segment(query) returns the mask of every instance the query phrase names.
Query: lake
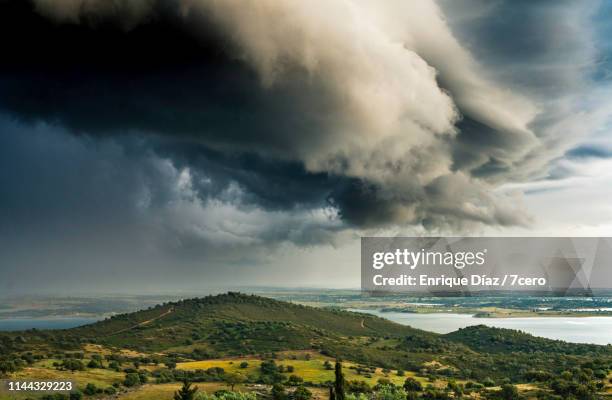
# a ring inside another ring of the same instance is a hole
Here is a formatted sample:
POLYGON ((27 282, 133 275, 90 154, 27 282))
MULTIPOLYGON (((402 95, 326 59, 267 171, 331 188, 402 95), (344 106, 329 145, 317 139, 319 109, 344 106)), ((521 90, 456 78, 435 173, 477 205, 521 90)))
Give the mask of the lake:
POLYGON ((22 318, 0 319, 0 331, 12 331, 25 330, 34 328, 39 329, 64 329, 71 328, 95 322, 99 320, 98 318, 61 317, 56 318, 22 318))
POLYGON ((475 318, 470 314, 444 313, 419 314, 395 312, 382 312, 378 310, 369 310, 351 309, 355 311, 371 314, 405 325, 437 333, 448 333, 464 327, 483 324, 488 326, 520 330, 536 336, 578 343, 612 344, 612 317, 542 317, 520 318, 475 318))

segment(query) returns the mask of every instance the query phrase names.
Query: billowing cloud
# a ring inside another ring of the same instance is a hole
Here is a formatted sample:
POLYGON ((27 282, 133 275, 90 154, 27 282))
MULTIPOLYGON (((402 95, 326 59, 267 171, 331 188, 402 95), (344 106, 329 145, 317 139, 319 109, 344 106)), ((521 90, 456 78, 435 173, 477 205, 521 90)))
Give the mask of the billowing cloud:
POLYGON ((272 244, 288 240, 305 245, 317 244, 332 238, 319 235, 321 231, 334 231, 340 225, 332 207, 289 212, 280 210, 270 211, 246 203, 244 192, 237 183, 229 183, 221 187, 214 186, 224 178, 211 169, 209 175, 194 175, 188 167, 181 167, 147 149, 141 138, 124 138, 101 143, 91 140, 82 141, 69 135, 64 129, 39 124, 31 128, 2 117, 0 123, 2 127, 0 156, 2 168, 0 183, 7 194, 0 199, 0 216, 3 222, 1 229, 4 234, 30 231, 34 223, 40 236, 54 236, 53 232, 60 232, 83 234, 87 231, 94 235, 113 237, 127 228, 130 233, 140 230, 154 246, 185 250, 183 243, 203 241, 209 243, 221 253, 234 246, 272 244))
POLYGON ((105 283, 122 276, 128 286, 146 275, 158 282, 171 269, 174 275, 166 280, 175 284, 186 276, 199 276, 203 271, 218 271, 220 281, 229 277, 222 271, 233 266, 252 265, 270 258, 270 252, 288 242, 303 247, 338 244, 342 240, 341 221, 330 206, 290 211, 265 209, 249 202, 240 186, 235 183, 215 188, 224 178, 211 168, 209 175, 195 174, 187 167, 181 167, 151 151, 141 137, 125 137, 103 141, 74 137, 61 128, 40 124, 28 126, 1 116, 0 121, 0 185, 3 194, 0 198, 0 245, 2 282, 0 288, 5 293, 10 293, 13 285, 24 285, 44 290, 58 290, 73 286, 89 287, 92 278, 105 283), (23 278, 24 274, 31 276, 26 283, 23 278))
MULTIPOLYGON (((561 1, 547 4, 535 1, 500 1, 462 0, 456 1, 440 0, 441 4, 452 30, 478 60, 488 77, 514 93, 530 99, 538 108, 538 113, 529 120, 529 127, 537 138, 537 143, 529 149, 529 153, 512 163, 498 164, 494 158, 473 170, 477 176, 494 176, 503 170, 502 180, 524 181, 548 175, 550 161, 562 156, 567 149, 602 127, 610 114, 609 93, 603 95, 599 93, 606 84, 595 78, 601 71, 606 55, 603 47, 608 45, 598 37, 599 33, 594 20, 602 11, 602 3, 598 1, 581 2, 561 1)), ((467 163, 482 157, 479 143, 484 137, 466 135, 457 157, 460 162, 467 163)), ((462 124, 472 123, 467 119, 460 123, 460 128, 465 128, 462 124)))
POLYGON ((577 154, 582 138, 606 125, 610 118, 609 91, 597 88, 602 63, 595 25, 590 24, 600 5, 596 2, 424 1, 392 1, 191 0, 0 0, 0 34, 7 39, 0 68, 0 109, 5 141, 15 156, 6 156, 5 166, 20 165, 32 174, 17 181, 6 176, 1 200, 10 205, 5 218, 24 227, 46 218, 82 222, 82 228, 103 233, 109 215, 120 215, 124 232, 146 232, 143 242, 166 252, 196 259, 240 261, 242 255, 287 242, 303 246, 335 242, 339 236, 373 229, 406 228, 464 232, 475 227, 527 225, 533 220, 522 203, 521 191, 503 188, 560 174, 558 158, 577 154), (30 164, 49 168, 37 192, 30 164), (35 196, 41 197, 38 216, 27 212, 35 196), (56 182, 60 191, 50 191, 48 182, 56 182), (52 151, 42 151, 45 140, 52 151))
POLYGON ((434 2, 407 3, 343 2, 296 3, 289 1, 240 2, 192 1, 157 2, 35 1, 35 11, 55 22, 29 15, 39 34, 33 51, 7 67, 10 81, 4 81, 2 101, 7 109, 27 119, 55 121, 79 133, 110 134, 137 132, 168 136, 185 147, 203 148, 225 154, 247 153, 301 166, 306 175, 324 174, 342 182, 337 187, 321 186, 326 198, 346 223, 366 227, 411 224, 522 224, 528 220, 521 210, 490 194, 490 184, 504 178, 476 176, 472 171, 495 164, 502 173, 518 163, 540 143, 529 125, 539 110, 536 103, 487 78, 479 64, 452 34, 441 10, 434 2), (458 189, 447 199, 439 188, 441 181, 458 189), (38 63, 46 56, 53 57, 44 61, 44 72, 38 63))

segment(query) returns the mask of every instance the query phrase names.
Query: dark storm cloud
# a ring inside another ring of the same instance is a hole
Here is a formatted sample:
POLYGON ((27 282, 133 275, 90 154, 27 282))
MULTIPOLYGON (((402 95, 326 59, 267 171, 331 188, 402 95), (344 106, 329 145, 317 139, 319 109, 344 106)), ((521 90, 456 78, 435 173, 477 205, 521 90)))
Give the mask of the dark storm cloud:
POLYGON ((177 167, 192 168, 194 173, 204 172, 206 176, 215 177, 209 182, 202 184, 196 180, 194 184, 202 198, 217 196, 233 182, 246 189, 242 200, 250 204, 255 204, 269 210, 285 210, 297 207, 319 207, 327 202, 331 193, 339 186, 343 186, 347 178, 335 177, 320 173, 307 173, 301 164, 294 162, 273 160, 246 153, 228 154, 210 149, 202 145, 181 143, 160 139, 155 144, 156 151, 160 154, 172 159, 177 167))
POLYGON ((35 13, 27 2, 3 2, 0 17, 0 33, 5 38, 19 31, 21 40, 9 42, 5 52, 11 55, 1 66, 0 101, 3 107, 24 121, 49 121, 66 127, 78 134, 112 135, 133 132, 156 133, 166 137, 153 137, 147 144, 162 155, 171 157, 179 164, 201 170, 215 179, 200 194, 205 198, 218 195, 232 180, 247 188, 246 200, 270 209, 289 209, 300 204, 323 206, 335 180, 324 173, 309 173, 286 153, 291 136, 302 136, 319 131, 318 122, 300 114, 289 87, 261 95, 259 82, 251 69, 229 56, 224 43, 212 33, 198 27, 198 36, 185 32, 181 24, 191 24, 178 16, 178 10, 169 7, 151 22, 125 32, 108 22, 91 29, 89 25, 59 25, 35 13), (267 141, 265 149, 279 156, 270 160, 248 151, 262 149, 258 145, 262 139, 267 141), (229 148, 228 152, 215 151, 214 147, 229 148))
MULTIPOLYGON (((255 264, 280 245, 288 241, 304 247, 336 243, 335 234, 341 227, 328 215, 295 206, 292 212, 268 211, 253 205, 265 201, 245 199, 246 194, 214 168, 206 168, 207 175, 195 174, 152 151, 148 139, 137 136, 125 136, 102 140, 90 137, 76 137, 60 127, 39 123, 33 125, 20 123, 5 116, 0 116, 0 284, 3 293, 35 288, 42 291, 79 290, 129 290, 131 285, 145 290, 146 284, 164 282, 170 285, 181 285, 184 278, 200 279, 203 270, 211 272, 209 279, 227 280, 232 277, 231 266, 255 264)), ((239 164, 247 167, 250 161, 239 164)))
POLYGON ((8 39, 3 49, 6 61, 0 65, 0 108, 21 122, 33 124, 42 121, 62 127, 81 137, 124 138, 137 135, 142 142, 134 153, 150 152, 189 172, 192 189, 202 201, 226 200, 229 188, 238 187, 241 205, 268 211, 301 212, 334 208, 344 224, 360 227, 419 224, 429 227, 525 224, 528 220, 514 198, 499 197, 491 189, 509 180, 527 179, 566 149, 554 128, 571 106, 547 103, 536 96, 530 86, 539 85, 564 93, 581 82, 594 53, 584 24, 594 7, 565 3, 546 4, 539 2, 442 2, 441 10, 434 2, 379 4, 375 2, 298 4, 282 1, 251 2, 191 0, 155 1, 40 0, 30 1, 6 0, 0 3, 0 35, 8 39))
MULTIPOLYGON (((268 209, 335 206, 346 223, 367 226, 412 223, 434 220, 447 208, 433 204, 426 188, 442 177, 477 186, 447 151, 455 146, 453 125, 459 116, 452 100, 438 87, 433 70, 413 51, 394 45, 388 37, 362 36, 361 47, 353 45, 350 30, 363 28, 356 18, 346 33, 330 25, 321 36, 308 25, 317 20, 327 25, 323 9, 307 16, 308 10, 291 10, 287 3, 270 3, 252 10, 234 3, 126 1, 110 3, 91 1, 36 2, 8 1, 1 3, 0 34, 4 37, 19 37, 20 41, 9 41, 4 51, 8 61, 1 65, 0 106, 23 121, 46 121, 63 126, 78 134, 111 135, 136 133, 152 135, 151 148, 193 169, 216 176, 215 184, 223 189, 232 180, 245 190, 244 200, 268 209), (383 52, 375 64, 362 50, 383 52), (271 26, 266 26, 288 11, 297 13, 271 26), (248 12, 260 13, 254 26, 248 12)), ((433 61, 448 48, 462 60, 465 79, 452 72, 441 76, 456 93, 460 111, 487 127, 489 144, 480 143, 477 150, 461 144, 464 153, 476 153, 488 160, 472 166, 481 169, 497 160, 507 166, 532 145, 533 137, 521 120, 531 114, 530 106, 517 108, 513 117, 505 115, 505 104, 520 102, 478 78, 469 68, 472 62, 446 29, 436 7, 431 4, 419 11, 434 23, 434 34, 426 33, 423 41, 437 37, 443 42, 439 49, 424 50, 424 59, 433 61), (473 103, 474 89, 499 100, 473 103)), ((478 208, 485 213, 497 203, 474 204, 470 195, 457 205, 478 208)), ((496 224, 500 221, 491 214, 473 219, 478 222, 496 224)), ((335 4, 327 7, 330 16, 346 11, 335 4)), ((438 217, 445 223, 454 220, 455 212, 438 217)), ((515 223, 525 220, 518 214, 515 223)), ((371 21, 372 27, 384 21, 371 21)))
MULTIPOLYGON (((53 236, 55 232, 89 231, 93 235, 112 236, 112 230, 142 231, 144 235, 160 234, 160 241, 169 243, 187 241, 197 231, 216 231, 219 235, 216 245, 232 244, 232 240, 223 240, 223 227, 213 227, 216 221, 197 218, 189 224, 181 218, 204 216, 215 211, 242 214, 246 221, 254 215, 260 228, 254 232, 228 229, 227 233, 248 241, 256 239, 262 244, 279 242, 293 230, 297 241, 305 245, 318 243, 316 239, 310 243, 305 239, 311 235, 298 233, 299 229, 319 229, 315 223, 296 226, 301 204, 320 203, 320 199, 310 200, 306 195, 303 202, 298 204, 293 200, 308 188, 308 182, 300 188, 282 184, 287 180, 280 172, 266 174, 272 184, 284 188, 286 197, 257 192, 255 188, 263 178, 257 175, 261 171, 271 170, 272 166, 263 166, 247 174, 246 168, 261 163, 253 158, 232 160, 208 151, 205 165, 194 173, 190 167, 197 164, 197 160, 183 165, 153 151, 149 140, 140 136, 125 136, 103 141, 72 136, 63 128, 40 124, 31 127, 1 116, 0 157, 1 162, 0 185, 5 195, 0 198, 0 229, 5 237, 12 233, 36 231, 40 237, 53 236), (292 208, 297 216, 295 220, 273 212, 292 208), (268 213, 255 206, 261 204, 272 212, 268 213), (253 191, 243 192, 243 187, 252 187, 253 191), (267 216, 271 221, 257 220, 267 216)), ((289 165, 279 170, 292 170, 289 165)), ((331 223, 328 228, 333 231, 331 223)))
POLYGON ((1 15, 1 34, 5 37, 17 34, 20 41, 9 41, 6 51, 9 56, 2 66, 2 105, 25 119, 55 121, 79 133, 111 134, 133 131, 152 132, 194 139, 219 145, 229 143, 250 148, 269 132, 270 146, 282 151, 286 135, 280 135, 279 131, 302 129, 305 124, 298 123, 296 110, 292 110, 291 93, 272 93, 268 96, 261 96, 259 83, 254 72, 245 65, 229 57, 226 44, 205 28, 198 27, 198 36, 188 32, 190 21, 184 22, 177 14, 179 9, 161 8, 159 18, 126 32, 116 28, 111 20, 93 28, 89 25, 60 25, 33 12, 26 2, 19 2, 17 15, 12 11, 14 2, 5 2, 1 15), (270 118, 284 116, 289 117, 282 120, 270 118))

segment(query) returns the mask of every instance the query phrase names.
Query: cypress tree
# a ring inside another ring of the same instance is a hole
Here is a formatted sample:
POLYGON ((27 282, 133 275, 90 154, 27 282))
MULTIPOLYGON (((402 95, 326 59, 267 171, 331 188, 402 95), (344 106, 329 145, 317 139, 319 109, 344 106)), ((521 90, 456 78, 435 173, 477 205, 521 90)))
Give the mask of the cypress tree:
POLYGON ((337 360, 335 366, 335 381, 334 388, 335 396, 335 400, 345 400, 344 377, 342 371, 342 365, 340 361, 341 360, 337 360))

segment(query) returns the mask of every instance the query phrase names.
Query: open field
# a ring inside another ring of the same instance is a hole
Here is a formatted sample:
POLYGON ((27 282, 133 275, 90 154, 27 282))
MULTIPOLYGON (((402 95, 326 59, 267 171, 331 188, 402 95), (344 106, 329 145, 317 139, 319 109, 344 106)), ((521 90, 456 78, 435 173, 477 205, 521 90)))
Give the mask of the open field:
MULTIPOLYGON (((285 367, 285 370, 289 366, 293 367, 294 371, 284 373, 287 377, 293 374, 299 376, 306 382, 317 384, 334 381, 334 371, 325 368, 324 362, 327 361, 333 365, 334 358, 322 356, 315 353, 310 359, 304 359, 304 353, 286 353, 279 358, 275 359, 276 363, 285 367)), ((237 373, 247 376, 258 376, 261 359, 245 357, 247 358, 218 359, 178 363, 177 369, 187 370, 206 369, 216 367, 222 368, 228 372, 237 373), (248 366, 244 368, 239 367, 242 362, 247 362, 248 366)), ((345 379, 364 381, 371 385, 375 385, 379 379, 384 378, 397 385, 402 385, 406 377, 410 376, 414 377, 425 385, 428 381, 424 378, 415 376, 414 372, 406 372, 401 376, 397 376, 397 370, 391 370, 385 373, 382 368, 376 368, 374 372, 358 374, 356 368, 360 365, 352 362, 343 362, 345 379)))

